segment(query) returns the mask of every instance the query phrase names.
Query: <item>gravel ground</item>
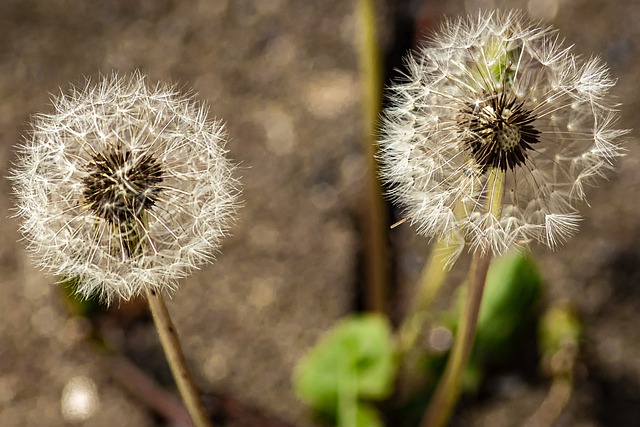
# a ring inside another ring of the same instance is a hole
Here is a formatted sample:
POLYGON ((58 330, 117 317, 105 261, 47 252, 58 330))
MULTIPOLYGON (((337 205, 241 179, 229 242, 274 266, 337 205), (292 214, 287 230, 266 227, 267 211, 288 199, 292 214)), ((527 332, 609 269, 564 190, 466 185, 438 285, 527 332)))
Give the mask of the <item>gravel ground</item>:
MULTIPOLYGON (((230 155, 240 166, 244 204, 231 238, 227 239, 217 262, 184 281, 169 305, 198 382, 206 393, 230 395, 294 425, 306 425, 303 406, 296 401, 290 386, 291 370, 299 358, 333 322, 351 308, 355 275, 356 234, 353 226, 354 205, 362 184, 364 169, 353 5, 343 1, 299 2, 282 0, 212 1, 115 1, 95 3, 78 1, 5 1, 0 6, 0 21, 5 34, 0 41, 0 94, 3 177, 14 155, 13 150, 32 112, 47 111, 49 94, 102 73, 142 70, 153 80, 169 80, 193 89, 210 104, 211 114, 226 121, 231 138, 230 155)), ((149 412, 110 378, 108 360, 84 338, 90 330, 85 320, 71 315, 57 287, 31 265, 18 239, 14 218, 2 222, 3 240, 1 263, 4 295, 0 302, 3 321, 0 325, 0 426, 42 425, 61 426, 83 421, 80 416, 61 411, 63 393, 78 376, 94 386, 100 402, 96 412, 83 423, 92 426, 143 426, 157 423, 149 412)), ((173 387, 151 323, 146 318, 129 324, 122 332, 109 332, 113 345, 133 358, 142 369, 173 387)), ((9 184, 3 180, 0 202, 5 217, 10 215, 9 184)))
MULTIPOLYGON (((143 70, 153 80, 169 80, 194 89, 211 106, 211 114, 226 121, 231 138, 229 155, 240 164, 244 207, 216 262, 184 281, 169 304, 199 385, 215 404, 221 396, 263 415, 265 419, 302 427, 314 425, 290 388, 290 374, 296 362, 327 328, 353 307, 357 297, 361 235, 359 210, 365 185, 365 150, 362 144, 361 95, 358 69, 355 1, 242 0, 142 1, 4 0, 0 6, 0 162, 5 177, 30 114, 49 110, 48 95, 103 73, 143 70)), ((585 326, 585 340, 574 397, 557 426, 636 426, 640 415, 640 293, 637 288, 640 254, 640 198, 640 150, 632 137, 618 174, 592 192, 579 235, 555 253, 535 250, 545 274, 547 301, 567 299, 578 308, 585 326)), ((0 426, 153 426, 166 424, 114 379, 112 358, 88 339, 93 327, 85 318, 74 315, 51 278, 33 268, 19 240, 15 218, 0 223, 4 243, 0 248, 0 267, 3 295, 0 299, 0 426), (97 397, 95 410, 87 414, 74 412, 69 398, 74 390, 85 390, 97 397)), ((622 127, 634 128, 639 96, 640 1, 538 0, 493 3, 489 0, 453 1, 410 7, 419 28, 430 28, 444 15, 454 16, 481 6, 502 5, 522 8, 555 25, 580 54, 600 53, 620 81, 613 91, 624 105, 622 127)), ((168 390, 175 391, 152 325, 135 301, 103 316, 100 322, 113 349, 125 355, 168 390)), ((545 383, 532 384, 509 372, 492 381, 515 381, 522 385, 461 409, 458 425, 481 426, 517 426, 535 409, 546 393, 545 383)), ((426 253, 427 242, 405 227, 391 231, 395 251, 397 296, 407 295, 426 253)), ((10 185, 4 178, 0 182, 0 209, 10 218, 10 185)), ((266 421, 247 421, 228 421, 227 425, 266 426, 266 421)), ((393 31, 384 28, 384 47, 393 45, 393 31)))

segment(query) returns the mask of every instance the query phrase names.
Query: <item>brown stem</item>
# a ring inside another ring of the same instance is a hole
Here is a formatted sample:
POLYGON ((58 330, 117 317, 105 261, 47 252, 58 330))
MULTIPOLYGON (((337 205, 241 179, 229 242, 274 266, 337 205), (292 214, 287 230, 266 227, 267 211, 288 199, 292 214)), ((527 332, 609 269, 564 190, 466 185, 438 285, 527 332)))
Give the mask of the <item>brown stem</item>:
POLYGON ((146 289, 146 294, 148 302, 164 352, 180 393, 187 409, 191 417, 195 427, 212 427, 211 421, 207 415, 203 404, 188 367, 179 339, 177 332, 169 314, 162 295, 158 292, 152 289, 146 289))
POLYGON ((370 311, 386 314, 388 297, 389 267, 387 241, 387 221, 382 188, 377 178, 378 168, 376 160, 376 147, 374 138, 381 104, 381 90, 382 86, 380 52, 376 29, 375 4, 374 0, 359 0, 358 5, 359 21, 359 31, 361 35, 360 58, 360 68, 363 84, 363 100, 364 136, 363 141, 365 145, 367 163, 365 195, 366 199, 362 205, 363 229, 364 238, 363 253, 365 261, 365 308, 370 311))
POLYGON ((119 356, 112 356, 110 360, 110 369, 111 375, 121 386, 147 406, 166 419, 173 425, 178 426, 187 426, 191 424, 191 418, 185 408, 175 396, 166 391, 155 382, 131 362, 123 357, 119 356))
POLYGON ((474 255, 469 275, 469 285, 464 308, 461 313, 461 317, 452 352, 447 362, 445 371, 431 400, 426 413, 421 422, 421 427, 442 427, 447 423, 460 393, 460 381, 468 362, 473 346, 486 278, 491 259, 491 255, 478 253, 474 255))
POLYGON ((548 394, 538 409, 534 414, 524 425, 524 427, 545 427, 552 426, 555 421, 560 415, 570 400, 573 389, 573 384, 571 378, 565 377, 554 379, 548 394))

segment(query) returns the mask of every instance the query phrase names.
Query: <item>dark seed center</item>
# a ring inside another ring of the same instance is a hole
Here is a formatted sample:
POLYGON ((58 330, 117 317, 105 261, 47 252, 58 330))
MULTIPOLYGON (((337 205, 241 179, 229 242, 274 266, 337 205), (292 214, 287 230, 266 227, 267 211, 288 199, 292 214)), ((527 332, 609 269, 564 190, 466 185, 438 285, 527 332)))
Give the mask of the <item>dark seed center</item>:
POLYGON ((160 191, 159 185, 162 181, 163 172, 160 163, 150 154, 136 155, 119 145, 110 148, 93 156, 87 167, 89 174, 83 178, 84 190, 84 196, 88 204, 89 209, 97 215, 112 224, 130 227, 141 221, 144 212, 152 208, 156 202, 160 191))
POLYGON ((534 150, 532 145, 539 142, 539 132, 532 124, 536 118, 532 112, 525 109, 522 102, 518 103, 515 98, 510 99, 504 94, 487 96, 484 101, 477 104, 470 105, 462 111, 460 125, 466 128, 464 143, 466 148, 470 150, 473 158, 485 171, 491 168, 497 168, 503 171, 512 170, 525 163, 528 157, 527 150, 534 150))

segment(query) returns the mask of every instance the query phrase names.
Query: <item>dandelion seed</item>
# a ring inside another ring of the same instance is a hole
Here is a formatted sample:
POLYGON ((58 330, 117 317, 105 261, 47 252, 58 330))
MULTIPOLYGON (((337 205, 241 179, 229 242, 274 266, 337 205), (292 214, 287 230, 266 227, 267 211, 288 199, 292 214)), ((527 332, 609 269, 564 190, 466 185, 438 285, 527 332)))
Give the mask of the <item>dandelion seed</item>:
POLYGON ((207 120, 207 108, 196 103, 192 96, 179 94, 174 87, 162 85, 150 86, 140 73, 125 77, 103 77, 96 86, 88 82, 85 87, 53 99, 54 113, 34 116, 30 134, 22 146, 19 158, 12 173, 19 214, 23 219, 21 230, 41 267, 64 278, 75 278, 79 284, 78 292, 84 296, 98 294, 108 302, 117 297, 128 299, 150 288, 161 291, 175 288, 176 281, 213 257, 236 209, 237 183, 231 176, 233 168, 225 157, 226 134, 221 123, 207 120))
POLYGON ((447 22, 428 44, 406 59, 407 71, 402 81, 390 87, 390 104, 384 112, 380 145, 381 177, 390 187, 391 197, 406 207, 407 213, 422 234, 469 247, 475 252, 499 254, 534 240, 553 248, 576 232, 580 219, 575 203, 585 198, 585 187, 593 184, 613 167, 613 160, 623 154, 618 139, 629 131, 615 129, 618 114, 608 92, 614 84, 605 65, 598 58, 580 59, 564 46, 554 30, 533 25, 522 14, 494 12, 447 22))

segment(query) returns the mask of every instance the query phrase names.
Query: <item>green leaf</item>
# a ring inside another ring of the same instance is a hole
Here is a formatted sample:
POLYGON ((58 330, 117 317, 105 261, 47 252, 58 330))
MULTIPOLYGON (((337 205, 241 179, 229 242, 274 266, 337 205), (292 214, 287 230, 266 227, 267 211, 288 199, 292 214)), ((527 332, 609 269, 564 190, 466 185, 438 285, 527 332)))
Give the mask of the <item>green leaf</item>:
MULTIPOLYGON (((487 276, 478 322, 473 352, 463 377, 462 390, 468 392, 477 390, 484 377, 487 366, 491 363, 499 362, 512 355, 525 338, 531 340, 535 322, 536 309, 542 289, 541 275, 532 259, 521 253, 514 252, 493 260, 487 276)), ((431 396, 445 368, 448 354, 426 354, 420 361, 430 381, 400 407, 393 419, 399 420, 398 427, 417 426, 423 414, 426 403, 431 396)), ((455 333, 457 329, 461 311, 464 304, 466 287, 462 286, 450 310, 439 314, 437 325, 446 327, 455 333)))
POLYGON ((519 252, 515 252, 494 260, 488 274, 479 317, 473 357, 474 361, 482 365, 484 361, 509 353, 513 346, 514 341, 519 338, 526 324, 530 322, 541 293, 542 285, 541 276, 535 264, 531 258, 519 252))
MULTIPOLYGON (((358 404, 356 408, 356 418, 355 427, 385 427, 377 411, 368 405, 364 404, 358 404)), ((351 424, 344 423, 339 425, 342 427, 352 427, 351 424)))
POLYGON ((340 405, 350 405, 361 399, 383 399, 391 393, 396 366, 394 347, 389 322, 382 316, 370 314, 366 315, 348 317, 339 323, 323 337, 319 343, 301 360, 294 374, 294 387, 299 397, 310 404, 316 410, 336 416, 340 405))

